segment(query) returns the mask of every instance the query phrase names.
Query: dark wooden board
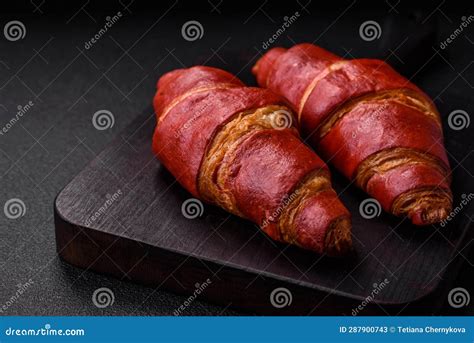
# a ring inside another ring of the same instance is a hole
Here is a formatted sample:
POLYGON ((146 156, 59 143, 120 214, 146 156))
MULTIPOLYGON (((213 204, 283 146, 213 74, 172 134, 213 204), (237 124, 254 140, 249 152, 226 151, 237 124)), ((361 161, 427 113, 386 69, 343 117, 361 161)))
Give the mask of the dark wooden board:
MULTIPOLYGON (((355 253, 346 259, 330 259, 295 247, 273 242, 252 223, 233 216, 218 208, 204 204, 203 216, 189 220, 182 215, 181 206, 190 196, 152 155, 150 143, 155 121, 150 107, 141 115, 58 194, 55 203, 56 236, 58 253, 63 259, 76 266, 185 294, 191 294, 209 278, 212 283, 197 297, 263 314, 348 314, 374 291, 374 284, 379 284, 386 279, 390 280, 361 314, 397 313, 409 303, 426 304, 427 308, 433 309, 445 300, 445 292, 450 279, 455 276, 459 256, 467 246, 470 221, 467 215, 472 216, 474 201, 459 214, 446 227, 434 226, 419 228, 385 213, 373 219, 364 219, 359 212, 359 204, 368 197, 345 180, 333 170, 333 184, 353 216, 353 237, 355 253), (292 294, 292 304, 279 309, 271 305, 270 294, 277 287, 286 287, 292 294), (108 199, 113 200, 104 211, 100 212, 108 199), (92 221, 91 217, 98 210, 99 214, 92 221)), ((446 142, 453 168, 454 205, 460 204, 462 194, 474 193, 472 144, 469 129, 454 131, 445 125, 446 142)), ((442 113, 448 113, 456 108, 439 103, 442 113)))

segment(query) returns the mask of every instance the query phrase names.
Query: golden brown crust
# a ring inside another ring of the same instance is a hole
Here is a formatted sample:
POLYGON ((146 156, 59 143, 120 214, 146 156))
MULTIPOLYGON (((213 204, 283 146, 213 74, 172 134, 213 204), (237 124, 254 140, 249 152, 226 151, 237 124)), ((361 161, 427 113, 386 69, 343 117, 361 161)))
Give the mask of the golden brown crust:
POLYGON ((351 250, 352 246, 351 226, 351 222, 349 218, 345 216, 341 216, 332 222, 328 231, 326 235, 325 240, 326 253, 330 256, 340 256, 344 255, 351 250))
POLYGON ((385 173, 392 169, 410 164, 427 164, 438 170, 441 174, 445 175, 448 174, 448 167, 440 160, 434 156, 423 152, 408 148, 396 147, 398 148, 384 149, 374 154, 365 159, 358 167, 356 172, 355 179, 357 186, 365 190, 368 182, 375 174, 380 174, 385 173))
MULTIPOLYGON (((283 240, 298 245, 298 237, 299 233, 295 218, 307 205, 310 198, 322 192, 333 192, 331 185, 329 173, 325 170, 319 170, 311 173, 296 187, 288 198, 291 200, 286 206, 282 207, 282 212, 279 218, 278 226, 283 240)), ((330 224, 324 238, 324 252, 330 256, 340 256, 344 255, 351 250, 352 245, 351 230, 351 221, 349 215, 345 215, 334 218, 330 224)))
MULTIPOLYGON (((356 173, 355 179, 358 186, 367 191, 367 185, 373 177, 382 178, 393 171, 402 170, 413 167, 419 167, 428 168, 438 174, 444 176, 438 184, 427 187, 419 187, 412 189, 408 189, 396 197, 390 207, 390 212, 399 216, 406 215, 412 219, 427 224, 435 223, 444 220, 451 210, 452 198, 451 191, 445 186, 451 182, 447 166, 435 156, 422 152, 407 148, 394 148, 382 150, 364 160, 359 166, 356 173)), ((403 171, 400 171, 399 176, 403 175, 403 171)))
POLYGON ((349 61, 337 61, 325 69, 316 76, 306 88, 301 99, 300 104, 298 110, 298 121, 301 121, 301 116, 305 105, 309 97, 319 82, 327 76, 327 75, 344 67, 349 61))
MULTIPOLYGON (((393 200, 392 204, 382 203, 383 207, 395 215, 407 215, 414 223, 425 225, 441 221, 446 218, 451 208, 452 201, 450 192, 446 185, 450 183, 449 166, 442 160, 434 154, 408 147, 398 147, 396 148, 385 148, 363 159, 352 176, 355 180, 357 185, 370 194, 375 189, 392 182, 392 189, 398 189, 402 192, 393 200), (441 175, 438 181, 428 181, 429 177, 426 177, 427 186, 423 187, 405 179, 400 183, 395 183, 389 173, 396 174, 399 180, 403 179, 404 170, 410 167, 415 168, 431 168, 430 173, 434 171, 441 175), (368 184, 375 175, 379 186, 370 188, 368 184)), ((386 110, 385 106, 393 106, 393 103, 398 103, 406 107, 414 109, 433 121, 441 129, 441 124, 439 113, 433 108, 432 103, 426 100, 423 95, 410 89, 399 89, 368 94, 354 99, 345 103, 332 113, 320 128, 319 135, 321 139, 348 113, 358 106, 370 103, 372 105, 379 106, 380 116, 382 111, 386 110)), ((377 198, 384 198, 379 191, 377 198)))
POLYGON ((383 209, 396 215, 407 214, 415 225, 424 225, 443 220, 451 209, 450 172, 449 162, 443 143, 443 134, 440 116, 433 103, 425 93, 382 61, 369 59, 345 60, 311 44, 300 44, 290 49, 276 48, 269 51, 257 63, 253 70, 259 84, 267 87, 284 97, 298 113, 298 118, 304 134, 319 152, 347 177, 352 179, 373 198, 377 199, 383 209))
MULTIPOLYGON (((233 157, 238 147, 246 138, 256 131, 260 130, 275 129, 275 124, 278 120, 277 116, 281 112, 292 113, 287 107, 274 105, 239 113, 216 133, 202 163, 198 181, 200 194, 207 201, 215 204, 238 216, 245 217, 238 207, 232 190, 227 188, 227 181, 232 174, 233 157)), ((266 226, 265 221, 276 223, 278 230, 279 240, 289 243, 299 245, 298 238, 298 228, 295 224, 295 218, 306 205, 306 201, 320 192, 332 190, 329 172, 325 169, 318 169, 311 172, 297 184, 294 188, 282 201, 276 212, 272 213, 271 217, 264 220, 261 226, 266 226)), ((341 216, 336 218, 330 224, 324 240, 327 248, 325 252, 333 256, 345 254, 351 247, 351 225, 349 216, 341 216)), ((294 135, 298 135, 296 128, 294 135)))
POLYGON ((311 195, 298 209, 296 218, 283 230, 295 232, 297 246, 324 254, 327 233, 341 216, 350 221, 350 214, 329 185, 329 173, 326 165, 300 138, 293 113, 286 107, 284 99, 268 90, 254 87, 246 87, 230 73, 207 67, 195 67, 189 69, 177 70, 164 75, 158 82, 158 90, 154 98, 154 105, 158 121, 153 138, 153 149, 163 163, 183 187, 199 199, 206 200, 255 223, 272 239, 284 241, 280 228, 281 213, 287 205, 291 207, 296 198, 290 194, 310 175, 316 175, 314 180, 308 180, 308 191, 311 195), (321 188, 326 187, 324 191, 312 192, 313 188, 321 188))
POLYGON ((280 216, 278 226, 283 240, 285 241, 294 243, 296 239, 297 233, 294 224, 294 219, 300 209, 304 207, 305 200, 321 191, 331 188, 330 178, 328 172, 324 170, 318 170, 311 173, 292 191, 290 196, 291 202, 284 207, 280 216))
MULTIPOLYGON (((226 180, 228 179, 231 168, 229 156, 232 156, 239 145, 249 134, 258 130, 273 129, 281 112, 291 114, 291 110, 283 106, 272 105, 253 110, 242 112, 235 115, 232 120, 225 125, 214 137, 211 144, 206 153, 201 166, 198 181, 198 186, 201 196, 207 201, 218 205, 232 213, 244 217, 237 207, 232 191, 226 188, 226 180)), ((295 128, 295 134, 298 134, 295 128)))
POLYGON ((449 190, 436 187, 427 188, 422 189, 418 188, 404 193, 399 196, 394 200, 391 211, 396 215, 406 215, 413 221, 418 221, 427 224, 432 224, 440 222, 448 216, 452 209, 452 196, 449 190))
POLYGON ((395 89, 370 93, 357 97, 345 102, 330 113, 319 128, 316 136, 322 139, 336 124, 340 120, 348 113, 356 107, 368 103, 375 104, 380 103, 380 111, 384 111, 385 101, 397 102, 403 105, 417 110, 424 114, 429 118, 433 120, 441 127, 441 120, 439 114, 430 101, 426 99, 423 95, 410 89, 406 88, 407 89, 395 89))

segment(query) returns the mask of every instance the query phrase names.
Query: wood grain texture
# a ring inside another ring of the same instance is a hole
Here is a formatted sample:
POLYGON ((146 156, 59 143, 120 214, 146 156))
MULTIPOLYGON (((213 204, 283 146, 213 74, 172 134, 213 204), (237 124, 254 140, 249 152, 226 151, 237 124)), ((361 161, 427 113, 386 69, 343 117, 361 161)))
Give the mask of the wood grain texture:
MULTIPOLYGON (((373 219, 365 219, 359 215, 359 204, 367 197, 334 171, 334 186, 353 216, 353 228, 354 254, 347 259, 330 259, 295 247, 273 242, 253 224, 212 206, 204 205, 204 215, 195 219, 187 219, 182 215, 181 206, 190 197, 151 153, 151 138, 155 122, 153 112, 149 109, 141 115, 58 194, 55 204, 56 239, 59 256, 73 265, 185 294, 193 293, 197 284, 202 285, 208 277, 212 282, 199 297, 214 302, 265 314, 351 314, 351 310, 358 305, 386 278, 390 281, 361 314, 396 313, 410 302, 422 303, 427 301, 433 307, 434 295, 439 306, 444 300, 439 295, 456 272, 457 258, 470 223, 466 216, 459 215, 445 227, 414 228, 409 222, 384 213, 373 219), (281 309, 271 306, 270 294, 277 287, 286 287, 292 292, 292 304, 281 309), (115 193, 120 195, 97 216, 92 217, 115 193)), ((468 171, 464 168, 454 168, 453 182, 454 204, 459 204, 462 193, 473 192, 473 179, 465 176, 468 171)), ((458 150, 468 148, 458 143, 449 145, 449 134, 447 146, 458 157, 466 153, 458 150)), ((464 213, 472 215, 474 209, 470 207, 462 209, 464 213)))

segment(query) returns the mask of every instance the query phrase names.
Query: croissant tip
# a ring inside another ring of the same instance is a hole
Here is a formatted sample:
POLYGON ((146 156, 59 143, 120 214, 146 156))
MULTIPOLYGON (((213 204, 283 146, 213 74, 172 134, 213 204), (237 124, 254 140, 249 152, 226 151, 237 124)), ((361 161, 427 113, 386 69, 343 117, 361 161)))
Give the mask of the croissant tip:
POLYGON ((257 63, 252 67, 251 71, 253 75, 257 75, 258 74, 259 66, 259 61, 257 61, 257 63))
POLYGON ((420 208, 415 211, 411 214, 410 213, 410 218, 413 224, 418 225, 426 225, 435 224, 441 222, 447 218, 449 214, 451 209, 449 206, 445 206, 441 205, 442 206, 436 207, 420 208))
POLYGON ((337 219, 332 223, 331 227, 326 236, 325 251, 327 255, 333 257, 340 256, 344 256, 348 254, 352 249, 351 225, 351 221, 349 217, 342 217, 337 219))

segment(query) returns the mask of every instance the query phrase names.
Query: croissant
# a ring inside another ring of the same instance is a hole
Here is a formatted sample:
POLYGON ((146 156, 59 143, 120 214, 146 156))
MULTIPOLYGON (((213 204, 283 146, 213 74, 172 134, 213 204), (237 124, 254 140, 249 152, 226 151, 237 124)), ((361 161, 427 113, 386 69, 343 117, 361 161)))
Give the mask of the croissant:
POLYGON ((266 89, 247 87, 233 75, 215 68, 197 66, 191 68, 172 71, 159 78, 154 103, 157 120, 152 146, 154 153, 184 188, 197 198, 220 207, 236 215, 252 221, 274 240, 297 245, 303 248, 334 256, 343 254, 351 248, 351 225, 350 214, 340 201, 331 186, 329 171, 324 162, 308 147, 301 141, 291 110, 285 106, 283 99, 266 89))
POLYGON ((417 87, 399 74, 383 61, 374 59, 344 59, 312 44, 300 44, 289 49, 273 48, 258 60, 252 71, 261 87, 266 87, 285 98, 297 114, 303 135, 322 157, 331 163, 348 178, 380 203, 383 209, 397 216, 407 216, 415 225, 425 225, 440 222, 448 216, 452 207, 452 194, 450 190, 450 168, 443 142, 442 126, 439 113, 428 96, 417 87))

